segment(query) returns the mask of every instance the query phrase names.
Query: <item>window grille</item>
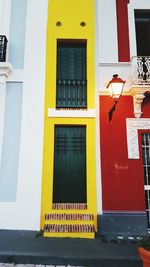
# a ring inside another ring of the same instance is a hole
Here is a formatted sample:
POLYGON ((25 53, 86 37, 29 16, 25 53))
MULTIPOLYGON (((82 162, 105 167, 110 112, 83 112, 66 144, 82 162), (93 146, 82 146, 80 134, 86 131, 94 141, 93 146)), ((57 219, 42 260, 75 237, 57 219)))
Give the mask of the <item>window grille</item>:
POLYGON ((56 94, 56 107, 59 108, 86 108, 87 106, 87 91, 86 68, 86 43, 84 42, 80 43, 64 42, 58 42, 57 49, 57 71, 56 94))
POLYGON ((150 228, 150 133, 143 133, 142 136, 142 147, 143 161, 144 179, 145 199, 146 208, 147 218, 148 228, 150 228))

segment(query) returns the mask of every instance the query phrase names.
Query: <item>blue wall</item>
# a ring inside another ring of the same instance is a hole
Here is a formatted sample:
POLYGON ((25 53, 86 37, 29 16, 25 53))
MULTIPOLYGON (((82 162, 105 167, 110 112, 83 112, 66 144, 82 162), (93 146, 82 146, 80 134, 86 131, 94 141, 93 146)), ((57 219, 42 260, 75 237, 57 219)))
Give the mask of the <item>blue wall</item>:
POLYGON ((22 69, 24 65, 24 60, 25 40, 26 22, 27 4, 27 0, 12 0, 11 13, 10 28, 9 41, 8 39, 9 48, 8 61, 12 64, 13 68, 18 69, 22 69))
POLYGON ((7 202, 14 202, 16 199, 18 171, 19 154, 20 140, 21 121, 22 111, 22 91, 23 83, 7 83, 6 92, 6 103, 5 112, 4 131, 1 166, 0 169, 0 201, 7 202))

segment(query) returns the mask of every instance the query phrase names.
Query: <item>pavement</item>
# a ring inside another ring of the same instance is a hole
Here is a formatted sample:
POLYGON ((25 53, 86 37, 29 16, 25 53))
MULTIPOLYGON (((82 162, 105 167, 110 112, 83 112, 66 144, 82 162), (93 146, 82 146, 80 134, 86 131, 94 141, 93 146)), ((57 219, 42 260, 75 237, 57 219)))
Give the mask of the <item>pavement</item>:
POLYGON ((66 238, 43 238, 40 232, 28 231, 22 231, 0 230, 0 262, 20 264, 30 264, 53 265, 71 265, 75 266, 96 267, 127 267, 142 267, 142 263, 137 252, 138 242, 136 239, 132 240, 126 239, 111 238, 107 238, 103 236, 94 239, 66 238))

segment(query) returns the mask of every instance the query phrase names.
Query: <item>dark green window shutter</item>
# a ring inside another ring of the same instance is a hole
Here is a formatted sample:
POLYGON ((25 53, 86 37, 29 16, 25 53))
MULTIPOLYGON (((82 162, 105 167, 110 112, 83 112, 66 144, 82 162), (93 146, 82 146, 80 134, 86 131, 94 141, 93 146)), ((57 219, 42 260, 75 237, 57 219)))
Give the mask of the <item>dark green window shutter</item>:
POLYGON ((87 91, 86 68, 86 43, 84 42, 80 43, 64 42, 58 42, 57 47, 57 70, 56 103, 56 107, 59 108, 86 108, 87 106, 87 91))
POLYGON ((82 126, 55 126, 55 140, 54 163, 54 171, 53 192, 53 203, 86 203, 86 127, 82 126))

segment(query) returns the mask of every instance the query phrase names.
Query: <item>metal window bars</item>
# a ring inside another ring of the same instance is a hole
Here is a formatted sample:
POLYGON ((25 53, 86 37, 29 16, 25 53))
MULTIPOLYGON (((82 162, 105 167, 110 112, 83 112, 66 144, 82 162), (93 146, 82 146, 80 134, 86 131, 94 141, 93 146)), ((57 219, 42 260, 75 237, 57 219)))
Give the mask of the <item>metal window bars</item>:
POLYGON ((143 161, 144 179, 144 183, 145 197, 145 201, 147 217, 148 228, 150 228, 150 133, 143 133, 142 136, 142 147, 143 161))
POLYGON ((148 85, 149 87, 150 83, 150 56, 135 56, 131 58, 131 65, 129 73, 129 80, 131 81, 132 85, 141 85, 139 86, 145 85, 143 86, 148 85))
POLYGON ((85 80, 62 80, 58 79, 57 81, 56 106, 58 108, 86 108, 87 106, 87 81, 85 80))
POLYGON ((7 43, 8 42, 6 36, 2 35, 0 35, 0 62, 5 62, 6 61, 6 57, 7 43))

